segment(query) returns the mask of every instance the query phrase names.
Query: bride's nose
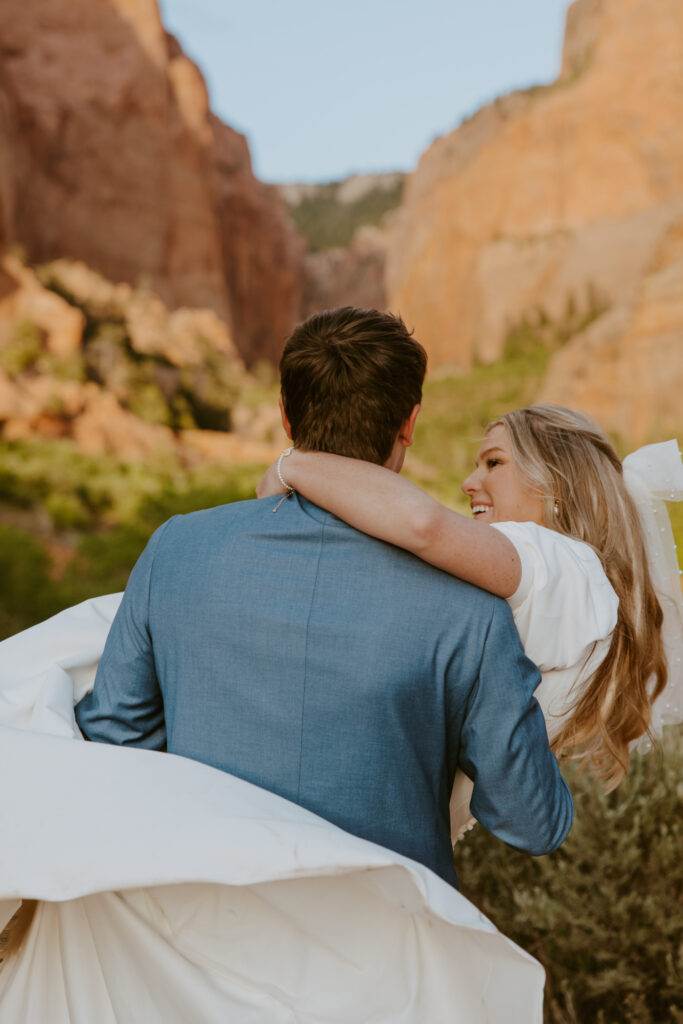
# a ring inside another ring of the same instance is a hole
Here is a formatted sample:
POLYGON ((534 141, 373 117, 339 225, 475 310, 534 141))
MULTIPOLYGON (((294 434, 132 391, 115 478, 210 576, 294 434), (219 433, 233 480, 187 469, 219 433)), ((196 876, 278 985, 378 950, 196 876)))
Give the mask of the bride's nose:
POLYGON ((478 470, 474 470, 463 482, 461 488, 464 493, 471 496, 476 490, 476 479, 478 470))

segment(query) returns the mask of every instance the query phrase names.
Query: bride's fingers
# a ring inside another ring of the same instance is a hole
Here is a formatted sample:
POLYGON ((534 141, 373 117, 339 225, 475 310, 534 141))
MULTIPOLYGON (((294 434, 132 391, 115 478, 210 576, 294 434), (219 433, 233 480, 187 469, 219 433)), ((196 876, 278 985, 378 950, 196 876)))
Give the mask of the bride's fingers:
POLYGON ((277 475, 277 462, 273 462, 267 470, 257 485, 256 490, 256 494, 259 499, 276 495, 285 491, 277 475))

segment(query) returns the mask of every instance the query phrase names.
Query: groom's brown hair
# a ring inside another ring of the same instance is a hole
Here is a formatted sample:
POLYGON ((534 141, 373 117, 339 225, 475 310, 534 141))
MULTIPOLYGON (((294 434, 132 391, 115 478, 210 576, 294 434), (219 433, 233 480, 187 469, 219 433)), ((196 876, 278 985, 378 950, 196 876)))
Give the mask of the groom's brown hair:
POLYGON ((296 446, 306 449, 331 452, 383 465, 389 458, 398 432, 416 404, 420 404, 427 360, 425 351, 408 330, 400 317, 374 310, 343 307, 314 314, 295 327, 285 344, 280 364, 282 400, 296 446))

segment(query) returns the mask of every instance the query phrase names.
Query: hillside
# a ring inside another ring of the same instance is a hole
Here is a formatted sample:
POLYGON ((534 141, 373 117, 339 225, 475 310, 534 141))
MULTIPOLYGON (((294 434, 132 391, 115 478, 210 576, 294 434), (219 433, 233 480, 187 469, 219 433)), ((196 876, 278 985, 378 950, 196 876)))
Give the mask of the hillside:
POLYGON ((373 175, 353 175, 341 181, 324 184, 294 184, 278 186, 278 191, 287 205, 292 219, 307 243, 310 252, 315 252, 332 248, 343 248, 348 246, 359 229, 367 226, 381 226, 388 213, 398 207, 401 201, 405 175, 399 172, 373 175))

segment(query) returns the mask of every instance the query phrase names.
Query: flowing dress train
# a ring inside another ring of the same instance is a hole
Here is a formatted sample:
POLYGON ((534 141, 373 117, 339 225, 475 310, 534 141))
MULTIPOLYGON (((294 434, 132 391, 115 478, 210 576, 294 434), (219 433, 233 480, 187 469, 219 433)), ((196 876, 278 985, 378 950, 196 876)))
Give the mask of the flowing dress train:
POLYGON ((460 894, 420 864, 347 833, 294 804, 225 773, 171 754, 82 742, 74 721, 73 705, 89 688, 119 598, 118 594, 84 603, 0 644, 0 758, 3 841, 0 845, 0 929, 24 897, 41 901, 22 947, 0 970, 0 1019, 8 1024, 30 1021, 66 1024, 259 1022, 317 1024, 418 1024, 542 1022, 543 967, 504 936, 460 894))

